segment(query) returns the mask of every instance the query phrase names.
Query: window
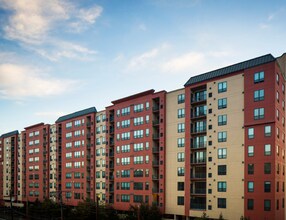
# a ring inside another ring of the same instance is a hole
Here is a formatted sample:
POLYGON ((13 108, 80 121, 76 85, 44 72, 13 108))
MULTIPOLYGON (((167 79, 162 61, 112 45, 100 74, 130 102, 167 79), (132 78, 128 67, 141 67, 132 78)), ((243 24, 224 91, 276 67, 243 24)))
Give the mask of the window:
POLYGON ((144 174, 143 169, 137 169, 135 170, 134 171, 134 177, 143 177, 143 172, 144 174))
POLYGON ((178 97, 178 104, 184 103, 185 101, 185 94, 179 94, 178 97))
POLYGON ((121 189, 124 190, 130 190, 130 183, 128 182, 121 182, 121 189))
POLYGON ((177 172, 178 176, 184 176, 185 172, 185 171, 184 167, 178 167, 177 172))
POLYGON ((130 177, 130 170, 121 170, 121 177, 130 177))
POLYGON ((254 128, 248 128, 248 137, 249 139, 253 139, 254 137, 254 128))
POLYGON ((249 181, 248 184, 248 192, 254 192, 254 182, 253 181, 249 181))
POLYGON ((248 146, 248 156, 250 157, 254 156, 254 146, 248 146))
POLYGON ((178 133, 185 132, 185 124, 183 123, 179 123, 178 126, 178 133))
POLYGON ((134 203, 143 203, 143 195, 134 195, 133 199, 134 203))
POLYGON ((222 109, 227 108, 227 98, 221 98, 223 99, 218 99, 218 109, 222 109))
POLYGON ((134 182, 133 187, 134 190, 143 190, 143 182, 134 182))
POLYGON ((184 162, 185 158, 185 156, 184 152, 181 152, 177 154, 177 161, 180 162, 184 162))
POLYGON ((226 198, 218 198, 218 208, 226 208, 226 198))
POLYGON ((264 200, 264 211, 271 211, 271 200, 264 200))
POLYGON ((178 182, 177 185, 177 190, 180 191, 184 191, 184 182, 178 182))
POLYGON ((142 112, 144 109, 144 105, 142 104, 136 104, 138 105, 134 105, 134 112, 142 112))
POLYGON ((264 148, 264 155, 268 156, 271 155, 271 145, 270 144, 266 144, 264 148))
POLYGON ((218 165, 218 175, 226 175, 227 171, 227 166, 225 165, 218 165))
POLYGON ((126 132, 121 134, 121 139, 124 140, 129 140, 130 138, 130 132, 126 132))
POLYGON ((227 183, 225 182, 218 182, 217 187, 218 185, 218 192, 226 192, 227 183))
POLYGON ((129 152, 130 152, 130 145, 122 145, 121 147, 121 151, 122 153, 129 152))
POLYGON ((225 148, 219 148, 218 151, 218 159, 223 159, 227 158, 227 149, 225 148))
POLYGON ((223 132, 218 132, 218 142, 226 142, 227 138, 227 132, 225 131, 223 132))
POLYGON ((182 196, 178 196, 177 199, 177 205, 184 205, 184 197, 182 196))
POLYGON ((248 199, 247 202, 247 209, 249 210, 253 210, 254 208, 254 200, 252 199, 248 199))
POLYGON ((265 118, 264 117, 264 108, 257 108, 255 109, 254 110, 254 119, 256 120, 265 118))
POLYGON ((271 192, 271 182, 269 181, 265 181, 264 184, 264 192, 271 192))
POLYGON ((248 174, 250 175, 254 174, 254 164, 248 164, 248 174))
POLYGON ((179 138, 178 137, 177 142, 178 147, 184 147, 185 145, 185 138, 179 138))
POLYGON ((142 151, 144 148, 143 143, 138 143, 134 144, 133 148, 134 146, 134 151, 137 152, 138 151, 142 151))
POLYGON ((130 126, 130 120, 128 119, 129 120, 125 120, 121 121, 121 126, 122 128, 126 128, 130 126))
POLYGON ((136 117, 138 118, 134 118, 134 124, 135 126, 142 125, 144 122, 144 118, 142 117, 136 117))
POLYGON ((183 107, 182 109, 178 109, 178 118, 184 118, 185 116, 185 110, 183 107))
POLYGON ((130 202, 130 195, 128 195, 122 194, 121 197, 121 202, 130 202))
POLYGON ((121 158, 121 164, 124 165, 129 165, 130 163, 130 157, 124 157, 126 158, 121 158))
POLYGON ((134 164, 143 164, 143 156, 135 156, 134 159, 134 164))
POLYGON ((271 126, 265 126, 264 133, 265 136, 271 136, 271 126))
POLYGON ((254 91, 254 101, 260 101, 264 100, 264 89, 260 89, 262 90, 258 90, 254 91))
POLYGON ((218 118, 218 126, 226 125, 227 123, 227 115, 219 115, 218 118))
POLYGON ((72 127, 72 122, 68 122, 67 124, 66 122, 66 127, 67 129, 72 127))
POLYGON ((227 90, 227 82, 222 82, 218 83, 218 93, 226 92, 227 90))
POLYGON ((271 163, 264 163, 264 174, 271 174, 271 163))
POLYGON ((143 138, 143 135, 144 131, 142 130, 135 130, 134 133, 134 138, 143 138))
POLYGON ((258 72, 254 74, 254 83, 259 83, 264 81, 264 72, 262 71, 260 72, 258 72))
POLYGON ((122 116, 127 115, 131 114, 130 113, 130 107, 126 107, 126 108, 121 109, 121 114, 122 116))

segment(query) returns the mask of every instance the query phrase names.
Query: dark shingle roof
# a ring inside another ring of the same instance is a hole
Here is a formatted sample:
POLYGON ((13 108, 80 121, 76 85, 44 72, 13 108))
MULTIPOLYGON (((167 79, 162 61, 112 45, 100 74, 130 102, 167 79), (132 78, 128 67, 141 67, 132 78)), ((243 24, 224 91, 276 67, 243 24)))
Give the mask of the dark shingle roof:
POLYGON ((78 117, 92 113, 96 113, 97 111, 95 107, 93 107, 79 111, 63 116, 59 117, 56 122, 57 123, 68 120, 74 118, 78 117))
POLYGON ((275 61, 275 58, 270 54, 266 54, 268 55, 265 55, 255 58, 239 63, 229 66, 212 71, 202 74, 195 76, 190 78, 184 86, 186 87, 187 86, 214 78, 222 76, 235 72, 243 70, 257 66, 267 63, 275 61))
POLYGON ((1 138, 12 137, 10 136, 18 135, 19 134, 18 130, 17 130, 4 134, 1 135, 1 138))

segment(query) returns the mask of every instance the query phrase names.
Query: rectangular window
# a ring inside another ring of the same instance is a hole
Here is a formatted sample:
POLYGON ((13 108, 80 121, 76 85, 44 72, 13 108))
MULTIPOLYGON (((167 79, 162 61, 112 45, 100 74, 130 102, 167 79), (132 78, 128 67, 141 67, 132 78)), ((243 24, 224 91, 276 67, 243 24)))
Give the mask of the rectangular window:
POLYGON ((253 210, 254 208, 254 200, 252 199, 248 199, 247 202, 247 209, 249 210, 253 210))
POLYGON ((143 203, 143 195, 134 195, 133 199, 134 203, 143 203))
POLYGON ((178 133, 186 132, 185 131, 185 124, 183 123, 179 123, 178 126, 178 133))
POLYGON ((180 118, 184 118, 185 116, 185 110, 183 107, 182 109, 178 109, 178 116, 176 117, 180 118))
POLYGON ((185 156, 184 152, 181 152, 177 154, 177 161, 180 162, 184 162, 185 160, 185 156))
POLYGON ((218 99, 218 109, 222 109, 227 108, 227 98, 221 98, 223 99, 218 99))
POLYGON ((121 115, 123 116, 131 114, 130 113, 130 107, 126 107, 126 108, 121 109, 121 115))
POLYGON ((138 105, 134 105, 134 110, 135 114, 137 112, 142 112, 144 109, 144 105, 142 104, 136 104, 138 105))
POLYGON ((271 200, 264 200, 264 211, 271 211, 271 200))
POLYGON ((178 97, 178 104, 184 103, 185 101, 185 94, 179 94, 178 97))
POLYGON ((180 147, 184 147, 185 145, 185 138, 178 138, 177 141, 177 146, 180 147))
POLYGON ((227 171, 227 166, 225 165, 218 165, 218 175, 226 175, 227 171))
POLYGON ((254 192, 254 182, 253 181, 249 181, 248 184, 248 192, 254 192))
POLYGON ((142 151, 144 148, 143 143, 135 143, 133 147, 134 147, 134 151, 137 152, 138 151, 142 151))
POLYGON ((121 202, 130 202, 130 195, 128 195, 122 194, 121 197, 121 202))
POLYGON ((254 128, 248 128, 248 139, 253 139, 254 137, 254 128))
POLYGON ((264 72, 262 71, 260 72, 258 72, 254 74, 254 83, 259 83, 264 81, 264 72))
POLYGON ((253 175, 254 173, 254 164, 248 164, 248 173, 249 175, 253 175))
POLYGON ((184 191, 184 182, 178 182, 177 185, 177 190, 180 191, 184 191))
POLYGON ((218 151, 218 159, 223 159, 227 158, 227 149, 225 148, 219 148, 218 151))
POLYGON ((218 182, 217 186, 218 188, 218 192, 226 192, 227 184, 226 182, 218 182))
POLYGON ((225 131, 223 132, 218 132, 218 142, 226 142, 227 140, 227 132, 225 131))
POLYGON ((226 92, 227 90, 227 82, 222 82, 218 83, 218 93, 226 92))
POLYGON ((248 146, 248 155, 249 157, 253 157, 254 155, 254 146, 248 146))
POLYGON ((218 200, 218 208, 226 208, 226 198, 218 198, 217 202, 218 200))
POLYGON ((271 192, 271 182, 269 181, 265 181, 264 184, 264 192, 271 192))
POLYGON ((121 126, 122 128, 126 128, 130 126, 130 119, 126 120, 121 121, 121 126))
POLYGON ((177 199, 177 205, 184 205, 184 197, 182 196, 178 196, 177 199))
POLYGON ((255 109, 254 110, 254 119, 256 120, 265 118, 264 117, 264 108, 257 108, 255 109))
POLYGON ((142 117, 136 117, 138 118, 134 118, 134 125, 136 126, 144 124, 144 118, 142 117))
POLYGON ((271 126, 265 126, 264 133, 265 136, 271 136, 271 126))
POLYGON ((133 187, 134 190, 143 190, 143 182, 134 182, 133 187))
POLYGON ((227 115, 219 115, 218 118, 218 126, 222 126, 227 124, 227 115))
POLYGON ((185 171, 184 167, 178 167, 177 171, 177 175, 180 176, 184 176, 185 172, 185 171))
POLYGON ((268 156, 271 155, 271 145, 270 144, 266 144, 264 148, 264 155, 268 156))
POLYGON ((260 89, 262 90, 258 90, 254 91, 254 101, 260 101, 264 100, 264 89, 260 89))
POLYGON ((143 138, 144 134, 144 131, 142 130, 135 130, 134 132, 134 136, 132 136, 136 139, 137 138, 143 138))
POLYGON ((271 163, 264 163, 264 174, 271 174, 271 163))

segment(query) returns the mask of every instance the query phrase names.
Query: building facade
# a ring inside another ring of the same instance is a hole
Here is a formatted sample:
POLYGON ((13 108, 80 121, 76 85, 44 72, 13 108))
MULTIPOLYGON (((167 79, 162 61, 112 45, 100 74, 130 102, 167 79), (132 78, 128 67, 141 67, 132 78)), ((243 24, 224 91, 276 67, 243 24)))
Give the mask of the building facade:
POLYGON ((7 203, 12 199, 17 202, 33 202, 37 199, 42 201, 46 198, 69 205, 76 206, 81 201, 88 199, 111 205, 117 210, 126 212, 131 206, 138 206, 142 203, 156 204, 166 219, 191 219, 201 217, 204 213, 212 219, 217 219, 221 216, 226 219, 240 219, 244 217, 251 219, 284 220, 286 215, 285 202, 285 101, 286 55, 276 58, 268 54, 253 59, 192 77, 186 83, 183 88, 170 92, 149 90, 113 101, 111 106, 99 112, 93 107, 60 117, 53 126, 42 123, 26 127, 24 132, 15 131, 1 135, 0 142, 0 180, 0 200, 7 203))

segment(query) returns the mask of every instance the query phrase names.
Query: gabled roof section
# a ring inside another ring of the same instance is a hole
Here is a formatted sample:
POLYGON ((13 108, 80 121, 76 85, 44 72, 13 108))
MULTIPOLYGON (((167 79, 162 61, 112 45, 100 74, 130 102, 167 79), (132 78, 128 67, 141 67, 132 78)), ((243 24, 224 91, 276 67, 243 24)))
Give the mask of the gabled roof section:
POLYGON ((5 138, 10 137, 16 135, 20 134, 19 133, 18 130, 13 131, 2 135, 1 134, 1 138, 5 138))
POLYGON ((56 122, 57 123, 58 123, 74 118, 82 116, 93 113, 96 113, 97 111, 95 107, 93 107, 79 111, 63 116, 59 117, 56 122))
POLYGON ((222 68, 212 71, 202 74, 195 76, 190 78, 184 86, 186 87, 187 86, 197 83, 212 79, 217 77, 224 76, 229 74, 247 69, 264 64, 275 61, 275 58, 270 54, 266 54, 268 55, 265 55, 255 58, 239 63, 222 68))

